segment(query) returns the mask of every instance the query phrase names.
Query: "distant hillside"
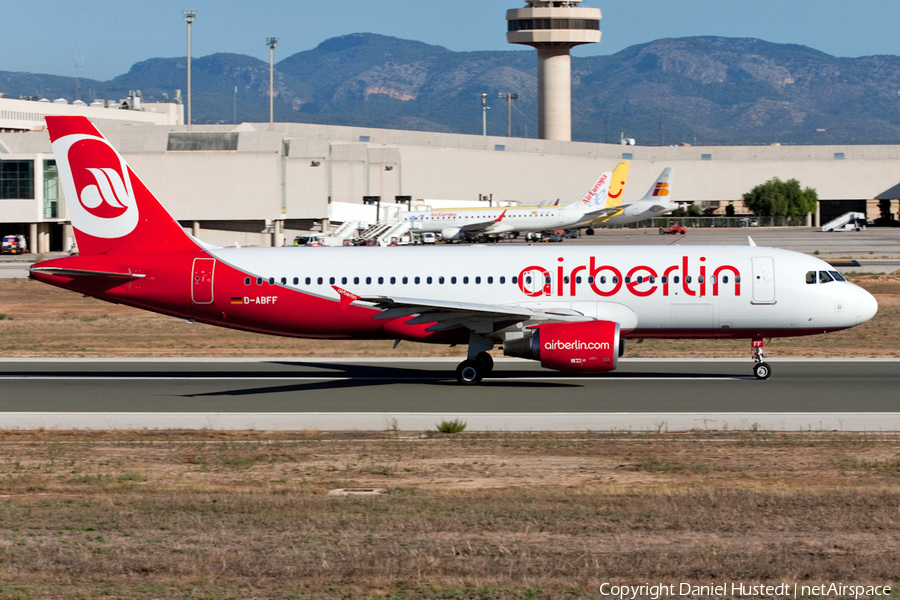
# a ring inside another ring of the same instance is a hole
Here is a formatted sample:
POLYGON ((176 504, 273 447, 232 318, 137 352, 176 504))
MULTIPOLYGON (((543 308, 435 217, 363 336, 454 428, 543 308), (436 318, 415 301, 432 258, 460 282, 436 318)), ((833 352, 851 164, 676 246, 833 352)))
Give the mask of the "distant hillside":
MULTIPOLYGON (((644 145, 688 143, 729 144, 758 143, 900 143, 900 57, 836 58, 809 48, 748 39, 699 37, 660 40, 626 49, 614 55, 573 59, 573 140, 617 142, 621 131, 644 145)), ((488 134, 506 135, 507 111, 497 92, 517 92, 520 98, 513 106, 513 135, 535 137, 537 131, 536 52, 526 49, 491 52, 454 52, 438 46, 366 33, 329 39, 314 49, 292 55, 276 64, 276 119, 282 121, 364 126, 477 134, 481 132, 481 92, 489 93, 488 134)), ((232 123, 234 91, 237 87, 237 121, 268 120, 268 64, 252 57, 220 53, 192 60, 194 119, 200 123, 232 123)), ((81 80, 82 99, 125 97, 129 90, 140 89, 146 101, 161 101, 163 93, 186 88, 185 58, 154 58, 135 64, 128 73, 105 82, 81 80)), ((0 71, 0 91, 11 97, 39 95, 74 99, 74 78, 0 71)))

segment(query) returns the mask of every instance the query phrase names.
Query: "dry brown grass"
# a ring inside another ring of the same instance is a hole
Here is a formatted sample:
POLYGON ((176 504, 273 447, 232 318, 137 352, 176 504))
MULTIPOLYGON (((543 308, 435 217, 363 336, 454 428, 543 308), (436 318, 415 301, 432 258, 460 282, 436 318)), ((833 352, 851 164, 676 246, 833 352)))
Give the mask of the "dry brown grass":
POLYGON ((555 598, 594 597, 602 581, 625 583, 833 581, 897 585, 900 550, 900 437, 875 435, 742 433, 640 434, 481 434, 405 436, 396 432, 357 434, 234 432, 34 432, 0 431, 0 598, 186 598, 555 598), (390 493, 375 497, 331 497, 326 491, 340 487, 385 487, 390 493))
MULTIPOLYGON (((305 340, 253 334, 199 324, 189 324, 181 320, 104 302, 29 280, 0 279, 0 313, 7 316, 2 322, 3 339, 0 344, 7 356, 64 357, 238 356, 328 356, 332 357, 393 356, 463 356, 465 348, 404 342, 392 350, 392 341, 337 341, 305 340)), ((770 349, 780 357, 800 356, 823 357, 900 357, 900 275, 860 275, 852 279, 876 295, 880 311, 870 323, 846 331, 825 335, 777 339, 770 349)), ((626 357, 746 357, 750 350, 746 340, 646 340, 643 344, 627 343, 626 357)))

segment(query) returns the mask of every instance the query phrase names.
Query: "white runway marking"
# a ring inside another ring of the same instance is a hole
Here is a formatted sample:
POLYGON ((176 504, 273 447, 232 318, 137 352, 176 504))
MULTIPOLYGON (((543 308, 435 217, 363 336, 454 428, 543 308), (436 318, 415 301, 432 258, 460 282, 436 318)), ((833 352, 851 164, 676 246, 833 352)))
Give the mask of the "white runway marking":
MULTIPOLYGON (((10 376, 0 375, 0 380, 19 381, 43 380, 54 381, 120 381, 124 380, 135 381, 230 381, 234 382, 279 381, 289 382, 308 381, 387 381, 391 382, 446 381, 455 379, 454 375, 438 376, 412 376, 400 378, 396 377, 315 376, 297 375, 275 376, 166 376, 134 376, 124 373, 118 376, 44 375, 10 376)), ((643 377, 639 375, 626 377, 617 376, 599 377, 574 377, 537 375, 531 376, 485 378, 484 383, 495 381, 561 381, 588 382, 611 381, 632 382, 651 381, 737 381, 755 378, 749 376, 679 376, 663 377, 659 376, 643 377)))

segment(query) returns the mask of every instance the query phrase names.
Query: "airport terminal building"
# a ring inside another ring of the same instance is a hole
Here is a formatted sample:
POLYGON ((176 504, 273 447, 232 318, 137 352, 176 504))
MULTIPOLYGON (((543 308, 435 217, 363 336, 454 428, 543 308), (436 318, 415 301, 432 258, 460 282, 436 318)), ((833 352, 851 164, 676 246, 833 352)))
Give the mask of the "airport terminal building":
MULTIPOLYGON (((870 222, 883 215, 886 200, 893 219, 897 217, 900 194, 900 146, 674 146, 670 147, 636 146, 287 123, 239 125, 195 126, 139 120, 105 121, 96 125, 181 224, 209 243, 221 245, 280 245, 291 240, 294 232, 332 226, 357 214, 373 215, 378 201, 382 216, 389 204, 445 201, 538 203, 546 201, 565 203, 578 200, 601 172, 613 169, 620 160, 633 161, 623 201, 641 198, 665 166, 677 168, 671 200, 696 203, 722 214, 729 203, 739 204, 742 194, 771 178, 795 179, 819 192, 820 210, 811 220, 813 225, 852 210, 866 213, 870 222)), ((7 127, 0 134, 0 233, 26 235, 32 252, 65 250, 71 234, 47 132, 7 127)))

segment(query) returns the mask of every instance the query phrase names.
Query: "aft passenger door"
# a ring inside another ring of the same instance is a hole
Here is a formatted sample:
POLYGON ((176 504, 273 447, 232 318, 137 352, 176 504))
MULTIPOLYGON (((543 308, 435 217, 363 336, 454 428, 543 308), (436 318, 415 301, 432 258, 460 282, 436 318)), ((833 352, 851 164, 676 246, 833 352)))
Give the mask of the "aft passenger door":
POLYGON ((192 302, 195 304, 209 304, 213 303, 213 281, 214 269, 216 260, 213 258, 195 258, 193 262, 191 288, 192 302))
POLYGON ((753 304, 772 304, 776 303, 775 294, 774 264, 774 259, 770 257, 752 257, 753 283, 753 304))

